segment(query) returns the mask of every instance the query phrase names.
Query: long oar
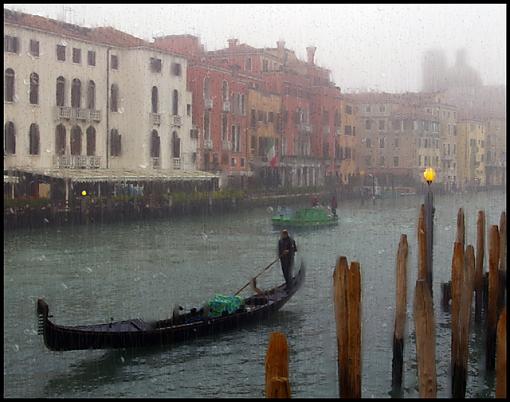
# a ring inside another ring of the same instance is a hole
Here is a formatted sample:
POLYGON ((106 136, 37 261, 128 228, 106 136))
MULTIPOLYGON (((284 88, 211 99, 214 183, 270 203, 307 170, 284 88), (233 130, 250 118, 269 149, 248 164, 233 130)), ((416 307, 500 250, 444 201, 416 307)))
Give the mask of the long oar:
POLYGON ((253 279, 255 279, 268 269, 280 259, 280 257, 284 255, 284 253, 283 253, 279 256, 272 262, 267 266, 258 274, 253 278, 234 294, 235 295, 237 295, 239 293, 250 284, 253 279))

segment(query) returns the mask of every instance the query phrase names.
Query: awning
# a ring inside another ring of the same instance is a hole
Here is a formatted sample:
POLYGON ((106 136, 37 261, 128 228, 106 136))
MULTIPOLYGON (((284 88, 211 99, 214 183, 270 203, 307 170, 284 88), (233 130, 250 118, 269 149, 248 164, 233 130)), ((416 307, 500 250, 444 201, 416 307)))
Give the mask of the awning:
POLYGON ((9 170, 13 173, 15 172, 19 174, 27 173, 37 175, 58 179, 71 180, 69 181, 78 183, 89 182, 144 182, 148 181, 157 182, 207 181, 215 179, 220 179, 218 175, 212 173, 200 171, 170 170, 132 170, 110 169, 64 169, 66 168, 50 169, 20 168, 9 170))
POLYGON ((19 178, 15 176, 4 175, 4 183, 19 183, 19 178))

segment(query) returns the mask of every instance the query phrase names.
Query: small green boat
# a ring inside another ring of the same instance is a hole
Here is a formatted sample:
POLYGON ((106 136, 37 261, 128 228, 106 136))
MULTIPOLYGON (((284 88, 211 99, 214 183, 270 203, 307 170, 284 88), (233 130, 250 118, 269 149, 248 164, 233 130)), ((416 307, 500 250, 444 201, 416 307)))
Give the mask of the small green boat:
POLYGON ((333 214, 322 208, 313 207, 315 208, 302 208, 293 213, 287 214, 281 213, 272 217, 273 226, 282 227, 316 227, 338 225, 338 216, 333 214))

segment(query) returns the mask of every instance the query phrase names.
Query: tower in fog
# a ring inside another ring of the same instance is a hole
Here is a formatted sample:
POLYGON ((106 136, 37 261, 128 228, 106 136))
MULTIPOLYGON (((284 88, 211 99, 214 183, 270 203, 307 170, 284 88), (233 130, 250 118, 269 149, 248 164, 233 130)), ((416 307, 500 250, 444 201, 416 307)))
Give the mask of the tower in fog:
POLYGON ((423 57, 422 64, 423 77, 422 90, 425 92, 434 92, 446 89, 447 67, 446 55, 442 49, 432 49, 425 52, 423 57))

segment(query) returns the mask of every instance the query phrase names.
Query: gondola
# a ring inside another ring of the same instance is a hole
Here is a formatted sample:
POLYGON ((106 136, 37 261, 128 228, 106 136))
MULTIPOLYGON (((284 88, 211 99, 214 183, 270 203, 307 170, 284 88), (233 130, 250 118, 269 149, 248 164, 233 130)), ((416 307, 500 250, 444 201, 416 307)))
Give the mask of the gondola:
POLYGON ((226 330, 236 329, 247 323, 263 320, 281 308, 303 284, 305 276, 305 267, 302 262, 299 272, 293 278, 291 284, 288 289, 284 284, 263 292, 258 293, 244 299, 244 305, 234 313, 217 317, 208 317, 203 315, 203 309, 193 309, 189 312, 178 317, 177 322, 172 318, 149 323, 140 319, 136 319, 93 325, 71 326, 57 325, 50 320, 48 304, 42 299, 37 299, 36 308, 38 316, 38 333, 44 337, 44 343, 48 349, 55 351, 98 349, 132 348, 171 345, 183 341, 190 341, 199 337, 219 333, 226 330))

